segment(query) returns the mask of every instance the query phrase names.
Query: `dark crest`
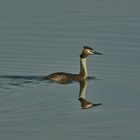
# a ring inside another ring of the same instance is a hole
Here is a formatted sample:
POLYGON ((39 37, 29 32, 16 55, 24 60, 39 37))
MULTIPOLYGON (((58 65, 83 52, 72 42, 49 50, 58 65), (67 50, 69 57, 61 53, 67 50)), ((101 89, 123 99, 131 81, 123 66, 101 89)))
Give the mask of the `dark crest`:
POLYGON ((88 46, 83 46, 84 49, 94 50, 90 47, 88 46))

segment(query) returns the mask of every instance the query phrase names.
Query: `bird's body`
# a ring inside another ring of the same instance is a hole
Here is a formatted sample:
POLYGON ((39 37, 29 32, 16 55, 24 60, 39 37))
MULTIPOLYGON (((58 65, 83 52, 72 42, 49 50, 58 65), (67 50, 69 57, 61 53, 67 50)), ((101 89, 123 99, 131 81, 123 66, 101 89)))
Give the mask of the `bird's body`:
POLYGON ((45 77, 44 78, 44 79, 54 81, 58 83, 67 83, 73 81, 80 81, 86 79, 88 76, 87 69, 86 60, 88 55, 91 55, 96 54, 101 55, 101 53, 97 52, 91 48, 87 46, 84 46, 84 47, 81 54, 80 55, 80 70, 79 74, 74 74, 62 72, 59 72, 53 73, 45 77))

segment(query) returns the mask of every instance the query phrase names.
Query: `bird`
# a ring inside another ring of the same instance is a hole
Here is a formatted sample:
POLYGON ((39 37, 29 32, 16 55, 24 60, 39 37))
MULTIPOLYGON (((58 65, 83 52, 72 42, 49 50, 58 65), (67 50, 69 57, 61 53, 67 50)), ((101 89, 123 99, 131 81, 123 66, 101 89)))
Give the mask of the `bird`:
POLYGON ((92 48, 88 46, 83 46, 82 53, 81 51, 80 58, 80 72, 77 74, 68 73, 64 72, 59 72, 53 73, 47 76, 44 76, 43 79, 48 80, 62 84, 64 84, 68 83, 72 81, 81 81, 85 79, 87 79, 88 76, 87 67, 86 61, 88 56, 91 55, 102 55, 102 53, 96 51, 92 48))

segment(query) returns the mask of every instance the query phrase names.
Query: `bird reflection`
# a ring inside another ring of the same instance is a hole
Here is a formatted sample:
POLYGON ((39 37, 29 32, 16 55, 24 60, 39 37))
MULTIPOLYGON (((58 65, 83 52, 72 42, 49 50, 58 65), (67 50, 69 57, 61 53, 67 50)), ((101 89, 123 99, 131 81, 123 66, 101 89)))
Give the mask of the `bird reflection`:
POLYGON ((92 80, 96 78, 89 77, 88 78, 83 80, 77 81, 65 81, 61 82, 59 81, 55 82, 53 81, 50 83, 55 83, 65 85, 77 82, 79 82, 80 87, 79 92, 79 100, 81 104, 81 108, 84 109, 88 109, 99 106, 100 105, 102 105, 102 103, 95 103, 89 102, 86 98, 86 90, 88 82, 88 80, 92 80))
POLYGON ((89 109, 93 107, 95 107, 103 104, 101 103, 92 103, 87 100, 86 99, 86 93, 87 83, 87 79, 86 79, 84 80, 83 80, 79 82, 80 86, 79 95, 79 100, 81 103, 81 108, 84 109, 89 109))

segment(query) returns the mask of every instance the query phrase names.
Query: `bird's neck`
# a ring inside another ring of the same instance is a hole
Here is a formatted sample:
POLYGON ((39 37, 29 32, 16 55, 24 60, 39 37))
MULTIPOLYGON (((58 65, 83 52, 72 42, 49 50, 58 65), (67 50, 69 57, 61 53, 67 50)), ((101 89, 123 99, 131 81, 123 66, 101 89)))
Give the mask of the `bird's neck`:
POLYGON ((88 75, 87 72, 86 58, 80 58, 80 71, 79 75, 84 79, 86 79, 88 75))

